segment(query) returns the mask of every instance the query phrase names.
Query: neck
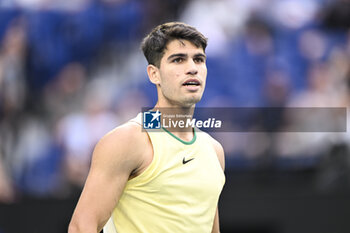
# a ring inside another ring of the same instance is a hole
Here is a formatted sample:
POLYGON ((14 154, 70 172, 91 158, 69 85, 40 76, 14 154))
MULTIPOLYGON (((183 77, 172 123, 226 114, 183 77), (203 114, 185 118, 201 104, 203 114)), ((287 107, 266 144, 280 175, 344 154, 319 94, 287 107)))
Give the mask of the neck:
POLYGON ((192 105, 188 107, 181 106, 175 105, 167 105, 161 104, 158 102, 157 102, 153 109, 156 110, 160 110, 158 111, 163 112, 169 114, 175 114, 191 116, 192 119, 195 107, 195 104, 192 105))
POLYGON ((193 114, 194 114, 195 104, 189 107, 179 106, 162 105, 158 101, 157 104, 154 106, 153 111, 155 111, 159 110, 162 114, 162 120, 164 123, 163 128, 164 128, 173 134, 177 137, 184 141, 190 141, 192 140, 194 136, 193 129, 192 127, 186 127, 186 123, 188 120, 192 120, 193 114), (184 121, 185 125, 181 125, 184 121))

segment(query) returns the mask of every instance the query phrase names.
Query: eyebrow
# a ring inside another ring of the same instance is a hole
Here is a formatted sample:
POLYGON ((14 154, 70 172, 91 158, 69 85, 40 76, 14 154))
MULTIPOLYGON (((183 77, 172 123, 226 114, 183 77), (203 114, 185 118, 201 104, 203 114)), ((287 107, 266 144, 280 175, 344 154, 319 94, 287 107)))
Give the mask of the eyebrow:
MULTIPOLYGON (((170 55, 167 59, 168 61, 175 57, 187 57, 188 55, 184 53, 178 53, 170 55)), ((205 60, 206 56, 206 55, 202 53, 197 53, 193 56, 196 57, 203 57, 205 60)))

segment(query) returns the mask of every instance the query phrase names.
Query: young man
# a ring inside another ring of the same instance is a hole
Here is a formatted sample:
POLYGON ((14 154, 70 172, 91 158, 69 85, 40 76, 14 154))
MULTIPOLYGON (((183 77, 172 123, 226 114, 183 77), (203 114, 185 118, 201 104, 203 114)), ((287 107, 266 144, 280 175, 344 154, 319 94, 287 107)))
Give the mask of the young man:
MULTIPOLYGON (((94 150, 90 171, 85 185, 69 226, 69 233, 99 233, 103 227, 105 233, 142 233, 191 232, 195 233, 214 232, 219 233, 219 220, 217 207, 218 199, 225 181, 224 172, 224 152, 222 146, 207 134, 194 129, 180 131, 173 129, 162 129, 158 132, 144 131, 141 125, 141 113, 136 118, 115 129, 102 138, 94 150)), ((148 62, 147 71, 150 81, 157 86, 158 101, 154 109, 177 109, 175 113, 185 115, 192 114, 196 103, 201 99, 204 90, 207 75, 205 50, 207 43, 207 39, 193 27, 182 23, 174 22, 157 26, 142 42, 142 48, 148 62)))

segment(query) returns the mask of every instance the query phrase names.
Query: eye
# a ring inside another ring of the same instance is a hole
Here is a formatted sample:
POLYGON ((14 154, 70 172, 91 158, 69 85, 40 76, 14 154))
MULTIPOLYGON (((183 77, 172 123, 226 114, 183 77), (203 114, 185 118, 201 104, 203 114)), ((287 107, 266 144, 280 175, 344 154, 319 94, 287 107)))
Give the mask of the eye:
POLYGON ((204 62, 204 58, 200 57, 196 57, 195 59, 194 57, 194 62, 197 63, 203 63, 204 62))
POLYGON ((172 61, 175 63, 180 63, 184 61, 184 59, 180 57, 176 58, 172 61))

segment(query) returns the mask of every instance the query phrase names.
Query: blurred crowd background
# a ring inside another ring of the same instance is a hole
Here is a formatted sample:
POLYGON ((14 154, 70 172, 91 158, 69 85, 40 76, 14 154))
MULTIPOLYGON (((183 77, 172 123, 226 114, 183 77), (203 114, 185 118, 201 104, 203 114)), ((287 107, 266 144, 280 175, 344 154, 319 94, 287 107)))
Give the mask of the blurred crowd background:
MULTIPOLYGON (((60 0, 0 0, 0 203, 15 203, 26 197, 63 199, 79 195, 87 174, 93 147, 102 135, 136 115, 142 107, 155 105, 156 99, 156 89, 148 80, 146 72, 146 62, 139 47, 142 38, 156 25, 173 20, 182 21, 197 27, 209 40, 207 51, 208 74, 206 91, 199 107, 349 107, 350 97, 350 2, 346 0, 148 0, 60 0)), ((335 187, 338 183, 348 188, 350 184, 349 133, 268 133, 217 133, 212 135, 224 144, 226 155, 227 171, 286 170, 295 172, 323 167, 329 171, 318 184, 325 189, 335 187)), ((312 122, 316 117, 309 115, 304 123, 312 122)))

